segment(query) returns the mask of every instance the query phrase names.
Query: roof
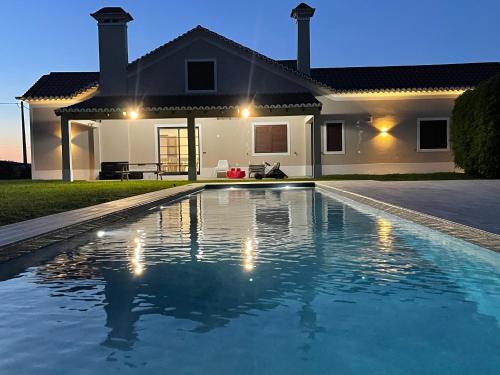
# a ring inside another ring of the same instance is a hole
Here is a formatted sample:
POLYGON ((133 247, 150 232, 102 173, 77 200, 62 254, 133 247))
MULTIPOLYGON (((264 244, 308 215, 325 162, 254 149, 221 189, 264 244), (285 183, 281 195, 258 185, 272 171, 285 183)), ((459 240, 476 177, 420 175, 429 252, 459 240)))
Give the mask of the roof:
MULTIPOLYGON (((197 26, 176 38, 135 60, 129 63, 128 70, 136 69, 138 65, 151 59, 166 49, 173 47, 189 36, 198 35, 213 38, 249 56, 253 59, 257 59, 286 72, 296 78, 337 93, 372 92, 405 91, 427 91, 469 89, 500 72, 500 62, 480 63, 425 65, 372 67, 320 68, 312 68, 310 75, 299 72, 296 68, 296 60, 274 60, 234 41, 201 26, 197 26)), ((25 100, 42 99, 70 99, 91 88, 98 86, 99 72, 56 72, 43 76, 20 98, 25 100)))
POLYGON ((285 66, 276 60, 266 56, 254 50, 236 42, 219 34, 200 25, 199 25, 194 28, 181 35, 131 62, 128 67, 129 71, 135 69, 137 65, 150 59, 156 55, 169 48, 172 48, 183 40, 190 36, 198 35, 212 38, 251 57, 253 59, 257 59, 279 69, 286 71, 297 78, 305 80, 313 84, 322 86, 321 82, 315 80, 310 76, 301 72, 297 71, 295 67, 291 68, 285 66))
POLYGON ((20 98, 24 100, 45 99, 71 99, 92 88, 96 88, 98 86, 99 76, 99 72, 53 72, 43 76, 25 93, 20 98))
POLYGON ((321 108, 321 103, 310 93, 285 93, 283 94, 268 94, 240 95, 218 95, 214 94, 206 95, 180 95, 158 96, 147 96, 140 98, 129 96, 95 96, 89 99, 73 105, 56 110, 56 114, 67 113, 73 113, 118 112, 128 111, 131 108, 140 108, 141 112, 161 111, 184 110, 219 110, 238 109, 251 104, 252 108, 261 109, 304 108, 321 108))
POLYGON ((311 77, 333 88, 336 93, 359 92, 415 91, 458 90, 468 89, 477 86, 480 82, 488 79, 496 74, 500 73, 500 63, 496 62, 478 63, 454 64, 401 66, 369 67, 325 68, 311 68, 311 77))

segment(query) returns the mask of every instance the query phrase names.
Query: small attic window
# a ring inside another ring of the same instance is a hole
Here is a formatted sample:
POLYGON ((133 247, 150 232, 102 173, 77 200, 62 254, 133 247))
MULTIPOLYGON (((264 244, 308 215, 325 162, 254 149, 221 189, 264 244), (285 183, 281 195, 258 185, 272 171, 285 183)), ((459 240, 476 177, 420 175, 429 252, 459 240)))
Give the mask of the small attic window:
POLYGON ((216 91, 216 64, 215 60, 186 60, 186 91, 191 92, 212 92, 216 91))

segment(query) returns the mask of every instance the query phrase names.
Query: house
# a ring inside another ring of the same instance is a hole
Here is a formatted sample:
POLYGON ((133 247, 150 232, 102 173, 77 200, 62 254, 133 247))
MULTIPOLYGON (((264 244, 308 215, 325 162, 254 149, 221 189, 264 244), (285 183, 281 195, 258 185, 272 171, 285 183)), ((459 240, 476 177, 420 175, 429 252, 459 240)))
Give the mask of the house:
POLYGON ((218 160, 228 160, 230 166, 245 169, 251 164, 280 161, 283 170, 290 176, 314 176, 351 173, 397 173, 453 171, 455 167, 450 146, 450 116, 456 96, 500 71, 499 62, 485 63, 408 66, 327 68, 312 68, 310 62, 310 21, 316 10, 303 2, 290 12, 297 25, 297 54, 294 60, 274 60, 203 27, 198 26, 132 62, 127 59, 127 24, 134 18, 120 7, 105 7, 91 15, 98 23, 100 72, 53 72, 40 78, 20 99, 30 104, 33 179, 96 179, 102 162, 162 163, 162 170, 171 176, 187 175, 189 179, 213 177, 218 160))

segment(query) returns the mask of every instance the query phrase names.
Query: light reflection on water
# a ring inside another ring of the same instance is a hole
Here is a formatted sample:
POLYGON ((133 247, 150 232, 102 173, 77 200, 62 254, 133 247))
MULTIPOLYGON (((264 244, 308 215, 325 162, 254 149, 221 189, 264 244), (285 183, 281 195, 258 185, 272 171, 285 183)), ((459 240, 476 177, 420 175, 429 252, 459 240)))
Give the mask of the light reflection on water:
POLYGON ((494 257, 485 261, 460 249, 453 241, 445 246, 383 216, 369 216, 320 193, 307 189, 267 190, 235 190, 207 191, 91 234, 76 248, 66 247, 53 259, 0 282, 0 373, 36 374, 153 374, 169 372, 181 374, 324 374, 328 373, 369 374, 499 374, 500 364, 499 297, 500 261, 494 257))

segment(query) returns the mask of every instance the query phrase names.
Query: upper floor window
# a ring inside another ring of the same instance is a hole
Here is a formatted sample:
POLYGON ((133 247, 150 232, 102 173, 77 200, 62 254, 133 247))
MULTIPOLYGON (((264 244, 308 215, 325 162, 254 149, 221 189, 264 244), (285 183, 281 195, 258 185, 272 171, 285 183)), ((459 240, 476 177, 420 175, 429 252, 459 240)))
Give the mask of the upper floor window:
POLYGON ((186 91, 201 92, 211 92, 216 91, 216 64, 215 60, 186 60, 186 91))
POLYGON ((417 128, 417 151, 425 152, 426 151, 444 151, 449 150, 449 118, 422 118, 418 119, 417 128))
POLYGON ((330 121, 325 123, 324 130, 324 154, 345 154, 345 142, 344 125, 344 121, 330 121))

